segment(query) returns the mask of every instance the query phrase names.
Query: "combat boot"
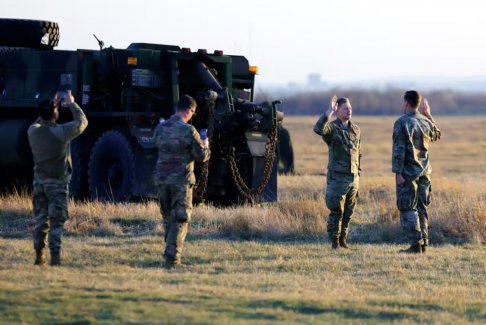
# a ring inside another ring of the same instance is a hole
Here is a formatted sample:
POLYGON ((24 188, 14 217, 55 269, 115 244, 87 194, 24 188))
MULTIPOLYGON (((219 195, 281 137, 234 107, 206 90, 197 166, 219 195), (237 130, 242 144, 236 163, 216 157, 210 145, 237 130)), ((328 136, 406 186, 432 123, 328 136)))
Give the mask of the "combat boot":
POLYGON ((427 249, 425 248, 429 245, 423 244, 422 243, 421 248, 422 254, 425 254, 427 249))
POLYGON ((169 255, 164 254, 165 263, 165 267, 169 269, 176 267, 181 265, 181 259, 179 258, 174 258, 171 256, 167 256, 169 255))
POLYGON ((341 233, 341 236, 339 238, 339 246, 345 249, 351 249, 349 245, 347 243, 347 233, 341 233))
POLYGON ((41 249, 36 249, 36 258, 34 264, 35 265, 41 266, 45 266, 47 263, 46 261, 45 250, 41 249))
POLYGON ((337 237, 333 237, 331 241, 332 243, 332 249, 336 250, 339 249, 339 239, 337 237))
POLYGON ((421 254, 422 252, 422 245, 418 244, 414 245, 412 245, 407 249, 403 249, 398 252, 402 253, 417 254, 421 254))
POLYGON ((50 265, 53 266, 61 266, 61 256, 60 251, 51 251, 51 261, 50 265))

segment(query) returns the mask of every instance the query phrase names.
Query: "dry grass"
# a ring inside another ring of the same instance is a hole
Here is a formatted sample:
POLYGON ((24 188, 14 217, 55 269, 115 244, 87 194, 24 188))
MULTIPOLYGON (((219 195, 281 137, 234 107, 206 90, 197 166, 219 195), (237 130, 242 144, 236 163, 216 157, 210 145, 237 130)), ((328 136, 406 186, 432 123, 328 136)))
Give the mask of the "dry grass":
POLYGON ((244 323, 327 323, 374 324, 378 322, 409 323, 483 323, 486 319, 486 254, 482 244, 486 244, 486 127, 486 118, 437 118, 445 137, 432 148, 433 175, 433 200, 430 211, 431 250, 423 257, 397 255, 401 239, 398 213, 396 209, 393 176, 390 172, 391 118, 357 118, 363 132, 364 170, 360 185, 360 197, 351 228, 350 239, 358 250, 349 252, 331 252, 326 237, 326 219, 328 214, 324 200, 327 148, 311 130, 315 118, 287 118, 286 123, 293 137, 298 175, 279 177, 279 203, 222 208, 202 204, 196 207, 184 255, 187 265, 183 270, 169 271, 162 268, 162 236, 161 219, 157 203, 105 204, 97 202, 71 202, 64 249, 65 268, 40 270, 32 266, 32 243, 30 237, 33 222, 30 197, 20 194, 0 197, 0 323, 77 323, 81 324, 134 323, 244 323))
MULTIPOLYGON (((325 236, 328 210, 325 208, 323 184, 326 176, 285 176, 280 179, 280 188, 285 194, 278 203, 221 208, 214 207, 210 205, 201 205, 195 208, 191 231, 193 236, 207 236, 215 238, 270 239, 311 239, 325 236)), ((430 212, 430 230, 433 243, 458 243, 463 242, 486 243, 486 209, 485 202, 486 184, 478 181, 463 182, 441 178, 434 179, 433 202, 430 212)), ((115 236, 122 235, 142 236, 162 234, 161 219, 157 202, 126 204, 104 204, 97 202, 76 203, 70 202, 70 218, 66 224, 66 233, 73 235, 115 236)), ((369 243, 397 242, 401 240, 398 212, 394 203, 394 191, 392 180, 377 176, 362 179, 360 186, 360 195, 350 234, 351 240, 369 243)), ((13 204, 12 197, 0 197, 0 233, 5 237, 22 237, 31 231, 33 220, 31 213, 30 200, 29 196, 16 196, 13 204)))

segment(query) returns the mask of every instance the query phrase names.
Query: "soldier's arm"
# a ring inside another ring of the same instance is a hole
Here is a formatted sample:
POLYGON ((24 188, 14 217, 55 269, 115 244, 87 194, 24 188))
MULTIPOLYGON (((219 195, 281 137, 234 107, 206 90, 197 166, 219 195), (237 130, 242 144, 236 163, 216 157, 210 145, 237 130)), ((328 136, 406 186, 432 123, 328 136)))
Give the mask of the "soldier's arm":
POLYGON ((439 140, 441 136, 441 132, 432 116, 429 111, 429 113, 427 114, 421 113, 429 120, 430 124, 430 130, 428 134, 430 141, 434 142, 439 140))
POLYGON ((321 136, 325 140, 323 141, 329 142, 331 137, 332 129, 330 125, 330 115, 332 115, 332 112, 329 116, 327 113, 324 113, 318 120, 315 125, 313 129, 315 133, 321 136))
POLYGON ((430 113, 428 114, 423 114, 430 122, 430 131, 429 133, 430 141, 434 142, 439 140, 441 136, 441 132, 439 128, 437 126, 435 121, 431 115, 430 113))
POLYGON ((194 159, 199 162, 206 162, 210 157, 210 151, 209 146, 204 145, 204 144, 201 139, 199 133, 194 129, 192 129, 191 153, 194 159))
POLYGON ((329 122, 331 117, 333 114, 337 109, 337 99, 338 99, 336 95, 334 95, 331 99, 328 110, 319 118, 314 127, 314 132, 319 135, 323 137, 323 140, 327 143, 329 143, 331 139, 330 140, 332 130, 329 122))
POLYGON ((430 138, 432 142, 437 141, 439 140, 441 136, 441 132, 435 123, 436 122, 432 122, 432 128, 430 134, 430 138))
POLYGON ((57 136, 66 141, 70 141, 80 135, 86 128, 88 124, 88 121, 84 113, 80 107, 74 102, 69 104, 69 108, 73 116, 73 121, 66 123, 60 125, 60 129, 63 132, 57 136))
POLYGON ((155 146, 158 149, 160 149, 161 141, 161 126, 160 124, 155 128, 153 138, 155 146))
POLYGON ((358 149, 358 156, 359 154, 358 159, 359 159, 358 162, 358 175, 361 176, 361 160, 362 156, 361 145, 361 135, 359 136, 358 149))
POLYGON ((400 121, 396 121, 394 125, 393 136, 392 160, 392 170, 395 174, 399 174, 401 175, 403 171, 406 151, 406 136, 405 131, 401 125, 400 121))

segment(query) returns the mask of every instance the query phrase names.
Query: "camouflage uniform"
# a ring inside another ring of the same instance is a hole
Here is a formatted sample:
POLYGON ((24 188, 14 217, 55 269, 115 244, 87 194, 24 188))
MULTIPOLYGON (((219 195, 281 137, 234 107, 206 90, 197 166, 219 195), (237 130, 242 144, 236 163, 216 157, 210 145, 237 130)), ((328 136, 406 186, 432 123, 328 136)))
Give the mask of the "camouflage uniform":
POLYGON ((201 162, 208 161, 210 153, 209 148, 203 144, 198 133, 194 127, 184 122, 180 117, 174 115, 169 119, 162 123, 156 128, 154 137, 156 146, 159 152, 156 173, 161 211, 163 218, 166 244, 164 256, 167 262, 176 264, 180 263, 183 245, 191 218, 192 210, 192 193, 195 182, 194 167, 194 160, 201 162))
POLYGON ((427 208, 430 203, 431 182, 430 177, 432 170, 429 161, 429 156, 428 152, 429 144, 440 139, 441 133, 435 124, 423 115, 417 112, 412 112, 402 116, 394 123, 393 140, 392 171, 396 174, 400 174, 405 178, 406 182, 400 186, 396 185, 397 201, 397 205, 400 212, 400 220, 402 228, 408 240, 412 246, 421 245, 428 245, 428 217, 427 208))
POLYGON ((72 170, 70 147, 70 142, 82 133, 87 126, 88 122, 83 111, 75 102, 69 106, 73 116, 73 121, 61 124, 45 120, 39 117, 28 129, 28 138, 32 150, 34 163, 33 196, 33 208, 36 221, 33 235, 34 247, 37 251, 43 251, 47 243, 47 236, 51 253, 60 253, 63 229, 63 225, 68 218, 68 187, 72 170))
POLYGON ((326 195, 326 204, 330 212, 327 229, 330 239, 335 240, 341 236, 347 236, 349 224, 356 202, 359 184, 361 149, 361 136, 359 127, 350 121, 346 125, 339 119, 330 122, 326 114, 323 114, 314 126, 314 132, 321 136, 329 148, 329 156, 326 195))

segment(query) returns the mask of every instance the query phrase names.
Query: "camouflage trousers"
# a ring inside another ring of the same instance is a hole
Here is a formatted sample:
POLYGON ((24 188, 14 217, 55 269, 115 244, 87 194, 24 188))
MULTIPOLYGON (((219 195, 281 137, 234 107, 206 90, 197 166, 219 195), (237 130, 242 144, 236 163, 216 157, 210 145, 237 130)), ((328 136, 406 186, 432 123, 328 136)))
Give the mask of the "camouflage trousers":
POLYGON ((337 238, 342 234, 343 235, 348 233, 349 224, 356 204, 359 185, 359 176, 351 174, 329 171, 327 177, 326 200, 326 204, 330 212, 327 224, 327 229, 330 239, 337 238))
POLYGON ((425 175, 413 180, 408 180, 401 186, 396 185, 397 206, 400 211, 400 221, 404 234, 411 245, 416 245, 418 244, 429 245, 428 223, 428 215, 427 208, 430 204, 431 184, 430 176, 425 175))
POLYGON ((160 209, 163 218, 164 230, 164 237, 166 245, 164 255, 165 259, 169 262, 180 263, 182 252, 184 242, 188 232, 189 224, 192 214, 192 207, 193 185, 183 185, 159 184, 158 190, 160 209))
POLYGON ((46 246, 48 241, 51 252, 60 252, 62 241, 63 227, 65 222, 68 218, 68 182, 53 180, 52 182, 39 184, 35 180, 33 186, 33 207, 35 219, 35 224, 33 238, 33 242, 35 250, 43 250, 46 246))

